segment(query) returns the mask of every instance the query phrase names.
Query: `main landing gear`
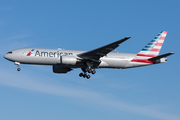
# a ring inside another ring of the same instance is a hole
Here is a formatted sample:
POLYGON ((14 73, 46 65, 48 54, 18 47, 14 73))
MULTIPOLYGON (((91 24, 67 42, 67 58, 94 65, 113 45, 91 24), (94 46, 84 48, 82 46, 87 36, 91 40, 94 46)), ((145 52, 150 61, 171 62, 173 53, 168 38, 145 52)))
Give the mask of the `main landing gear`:
POLYGON ((91 76, 85 73, 88 73, 86 72, 94 74, 97 72, 94 70, 85 68, 81 68, 84 73, 80 73, 79 76, 85 78, 89 79, 91 76))
POLYGON ((18 69, 17 67, 17 71, 20 71, 21 70, 20 65, 20 63, 18 62, 13 63, 16 65, 17 65, 18 69))

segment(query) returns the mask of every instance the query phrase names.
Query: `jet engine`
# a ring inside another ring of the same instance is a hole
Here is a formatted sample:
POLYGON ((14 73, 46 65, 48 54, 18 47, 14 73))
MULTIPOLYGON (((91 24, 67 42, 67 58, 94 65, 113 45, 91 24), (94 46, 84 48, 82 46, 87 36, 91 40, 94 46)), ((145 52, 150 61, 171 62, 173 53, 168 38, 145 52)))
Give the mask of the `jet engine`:
POLYGON ((55 65, 53 65, 53 72, 56 73, 66 73, 72 70, 71 68, 67 67, 63 67, 55 65))
POLYGON ((75 65, 77 61, 76 57, 72 56, 61 56, 61 64, 70 65, 75 65))

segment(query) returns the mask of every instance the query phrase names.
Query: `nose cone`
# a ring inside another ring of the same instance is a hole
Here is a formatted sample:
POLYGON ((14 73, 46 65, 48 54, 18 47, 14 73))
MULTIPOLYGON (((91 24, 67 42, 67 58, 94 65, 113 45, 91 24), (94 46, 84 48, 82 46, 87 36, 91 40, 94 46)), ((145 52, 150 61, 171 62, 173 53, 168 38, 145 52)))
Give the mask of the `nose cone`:
POLYGON ((6 59, 7 59, 7 55, 6 53, 3 57, 6 59))
POLYGON ((3 57, 8 60, 11 61, 12 61, 12 56, 8 54, 5 54, 3 57))
POLYGON ((17 57, 15 56, 14 56, 13 52, 15 51, 10 51, 2 57, 4 57, 4 58, 10 61, 14 62, 14 59, 17 57))

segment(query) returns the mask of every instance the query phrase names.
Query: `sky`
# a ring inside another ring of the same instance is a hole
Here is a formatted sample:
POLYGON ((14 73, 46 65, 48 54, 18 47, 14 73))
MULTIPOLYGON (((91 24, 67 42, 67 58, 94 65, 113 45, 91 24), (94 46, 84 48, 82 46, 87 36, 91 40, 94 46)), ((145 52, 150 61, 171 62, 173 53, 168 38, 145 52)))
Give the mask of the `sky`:
POLYGON ((0 0, 0 65, 0 120, 10 120, 14 119, 21 120, 37 120, 41 119, 46 120, 57 120, 61 119, 66 120, 120 120, 118 119, 127 120, 180 120, 180 86, 180 78, 179 69, 180 65, 178 61, 180 59, 179 52, 180 53, 178 36, 180 28, 180 13, 180 0, 174 0, 110 0, 50 0, 52 1, 44 0, 0 0), (169 31, 162 48, 160 54, 171 52, 177 53, 167 58, 169 62, 150 66, 122 70, 110 69, 97 69, 96 74, 91 76, 89 80, 79 77, 80 69, 76 69, 66 74, 55 74, 52 70, 52 66, 34 65, 29 65, 21 64, 21 72, 16 71, 17 67, 13 62, 5 60, 3 57, 8 51, 21 48, 46 48, 55 49, 60 48, 74 50, 91 50, 102 46, 123 38, 128 36, 132 37, 129 40, 121 44, 116 50, 116 52, 131 53, 137 53, 162 30, 169 31))

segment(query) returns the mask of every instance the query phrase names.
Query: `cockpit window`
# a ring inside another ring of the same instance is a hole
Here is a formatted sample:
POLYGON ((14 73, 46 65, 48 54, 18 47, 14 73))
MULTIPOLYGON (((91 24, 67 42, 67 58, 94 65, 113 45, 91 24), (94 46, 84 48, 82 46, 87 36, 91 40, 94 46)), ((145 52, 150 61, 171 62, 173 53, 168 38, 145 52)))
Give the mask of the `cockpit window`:
POLYGON ((8 54, 12 54, 11 50, 10 52, 6 53, 8 54))

